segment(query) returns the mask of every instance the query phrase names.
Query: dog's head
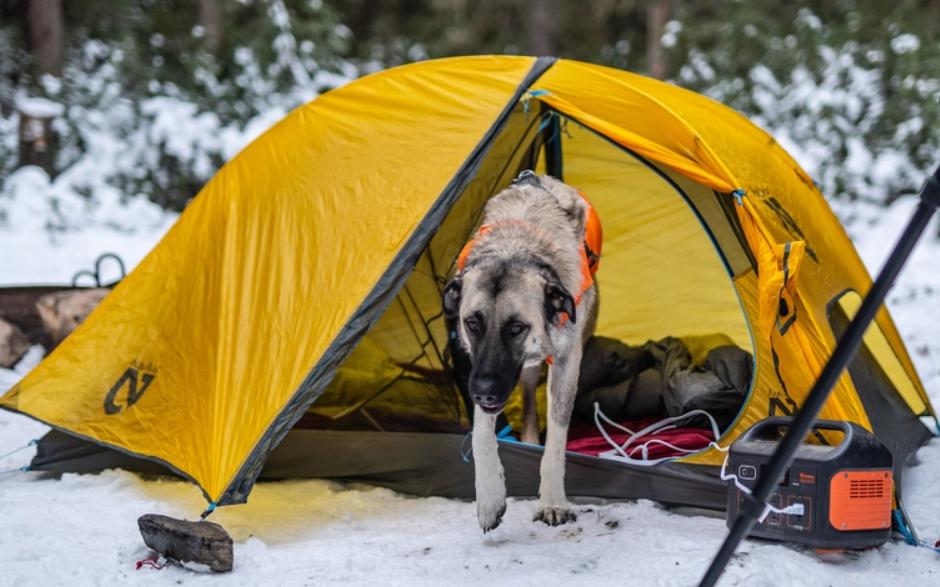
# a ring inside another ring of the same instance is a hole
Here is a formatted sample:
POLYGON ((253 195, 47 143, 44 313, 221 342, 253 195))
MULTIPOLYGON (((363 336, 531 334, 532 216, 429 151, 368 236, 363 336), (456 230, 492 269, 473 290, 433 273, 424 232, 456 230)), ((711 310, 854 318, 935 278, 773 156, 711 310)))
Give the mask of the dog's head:
POLYGON ((469 379, 469 390, 472 401, 488 413, 497 413, 502 410, 519 379, 523 366, 541 363, 550 352, 549 329, 558 324, 561 314, 567 314, 573 324, 576 320, 574 299, 550 269, 515 264, 506 260, 468 267, 445 286, 443 305, 445 316, 456 319, 459 342, 470 356, 472 366, 469 379))

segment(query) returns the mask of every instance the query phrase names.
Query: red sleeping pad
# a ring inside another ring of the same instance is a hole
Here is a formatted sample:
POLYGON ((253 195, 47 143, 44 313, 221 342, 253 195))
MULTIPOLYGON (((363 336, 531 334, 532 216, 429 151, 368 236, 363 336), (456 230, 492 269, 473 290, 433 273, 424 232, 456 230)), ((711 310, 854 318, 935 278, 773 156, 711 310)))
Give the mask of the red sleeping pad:
MULTIPOLYGON (((713 433, 705 428, 681 427, 660 431, 637 438, 627 447, 626 452, 631 458, 638 459, 644 458, 641 447, 647 445, 646 460, 684 456, 688 454, 671 448, 658 442, 648 442, 654 439, 687 450, 700 450, 706 448, 714 439, 713 433)), ((595 456, 613 449, 594 424, 574 424, 569 431, 567 447, 568 451, 595 456)), ((656 422, 654 419, 619 422, 623 426, 634 431, 639 431, 656 422)), ((604 426, 611 439, 621 445, 629 439, 629 435, 609 425, 604 426)))

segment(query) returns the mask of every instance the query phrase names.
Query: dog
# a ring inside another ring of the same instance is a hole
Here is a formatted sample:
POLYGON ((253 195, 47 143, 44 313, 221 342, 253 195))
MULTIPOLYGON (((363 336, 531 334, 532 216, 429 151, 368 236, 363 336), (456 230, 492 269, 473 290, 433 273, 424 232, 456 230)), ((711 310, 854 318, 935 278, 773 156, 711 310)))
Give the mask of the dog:
POLYGON ((539 504, 534 520, 554 526, 576 520, 565 495, 564 474, 567 431, 575 397, 583 347, 595 328, 599 297, 594 275, 599 261, 601 235, 599 218, 581 192, 552 177, 525 171, 507 188, 486 202, 481 228, 458 256, 457 271, 443 290, 443 315, 454 323, 454 353, 463 354, 470 369, 465 381, 474 407, 472 442, 478 523, 485 533, 499 526, 506 507, 506 491, 494 426, 513 389, 521 382, 524 396, 524 441, 538 443, 539 431, 534 398, 543 362, 549 364, 547 431, 540 471, 539 504))

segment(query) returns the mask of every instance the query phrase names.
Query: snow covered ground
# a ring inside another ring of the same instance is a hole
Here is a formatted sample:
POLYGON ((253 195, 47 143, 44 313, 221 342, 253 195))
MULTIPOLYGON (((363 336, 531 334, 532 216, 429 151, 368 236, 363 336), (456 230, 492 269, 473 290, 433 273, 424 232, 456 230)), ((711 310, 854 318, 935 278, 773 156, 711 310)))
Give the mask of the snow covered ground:
MULTIPOLYGON (((168 213, 142 196, 122 201, 121 192, 102 183, 97 184, 95 201, 77 194, 67 172, 53 182, 45 172, 36 167, 27 167, 18 170, 6 179, 5 189, 0 194, 0 249, 3 261, 0 265, 0 284, 7 285, 41 284, 45 283, 68 284, 79 270, 94 270, 96 258, 109 251, 118 254, 127 265, 128 271, 142 259, 176 219, 176 214, 168 213)), ((102 280, 110 283, 121 276, 116 263, 102 263, 102 280)), ((82 284, 91 284, 87 277, 82 284)))
MULTIPOLYGON (((211 517, 233 533, 236 568, 232 575, 199 575, 176 567, 135 569, 135 562, 149 555, 137 531, 136 517, 151 511, 193 519, 206 505, 197 489, 183 480, 146 478, 115 470, 96 475, 64 475, 60 480, 14 470, 30 460, 32 447, 0 459, 0 485, 0 585, 76 585, 129 583, 164 584, 320 585, 333 583, 407 585, 470 584, 553 585, 694 585, 725 535, 724 520, 716 517, 669 510, 648 501, 579 507, 578 522, 553 529, 530 521, 536 504, 513 499, 501 527, 484 536, 477 527, 472 503, 436 498, 412 498, 381 489, 305 481, 258 484, 248 505, 221 508, 211 517)), ((61 234, 50 233, 41 220, 50 211, 17 205, 6 208, 18 215, 0 227, 0 284, 66 281, 79 268, 88 267, 100 252, 113 249, 135 264, 175 219, 142 201, 115 208, 113 223, 99 212, 61 234)), ((857 554, 824 558, 806 550, 778 544, 746 542, 729 568, 722 585, 940 585, 940 556, 931 550, 895 543, 857 554)), ((936 222, 891 296, 890 305, 935 404, 940 405, 940 245, 936 222)), ((886 210, 862 204, 837 207, 872 272, 878 268, 915 202, 907 197, 886 210)), ((940 441, 934 440, 920 451, 920 463, 906 473, 905 501, 923 539, 932 541, 940 537, 940 441)), ((0 455, 44 434, 46 427, 20 416, 0 411, 0 455)), ((10 180, 23 192, 55 189, 38 170, 23 170, 10 180)), ((5 371, 6 383, 19 375, 5 371)))

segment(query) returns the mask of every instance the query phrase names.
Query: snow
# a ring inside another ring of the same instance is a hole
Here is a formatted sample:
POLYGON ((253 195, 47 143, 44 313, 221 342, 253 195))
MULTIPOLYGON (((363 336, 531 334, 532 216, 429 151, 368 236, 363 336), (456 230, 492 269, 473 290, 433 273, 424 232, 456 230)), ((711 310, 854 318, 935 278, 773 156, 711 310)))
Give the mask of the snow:
POLYGON ((902 34, 893 38, 890 44, 893 51, 897 54, 903 54, 915 51, 920 47, 920 40, 916 35, 910 34, 902 34))
MULTIPOLYGON (((235 581, 245 585, 265 585, 276 579, 281 585, 373 584, 379 576, 387 585, 498 584, 539 585, 564 583, 568 585, 626 584, 641 585, 693 585, 726 534, 723 518, 669 510, 648 501, 577 507, 579 521, 554 529, 531 521, 536 504, 527 500, 511 500, 503 524, 488 535, 481 534, 475 523, 473 503, 437 498, 411 498, 382 489, 339 485, 316 480, 258 484, 248 505, 220 508, 211 517, 230 531, 235 541, 235 576, 196 575, 176 567, 134 570, 135 562, 150 555, 140 538, 135 519, 148 511, 193 519, 205 505, 197 490, 186 482, 169 479, 146 479, 118 470, 96 475, 63 475, 60 480, 44 479, 38 473, 13 473, 0 482, 4 498, 0 503, 0 567, 8 584, 112 584, 135 579, 158 585, 197 580, 206 585, 235 581)), ((906 585, 934 585, 937 579, 937 555, 929 550, 895 544, 827 561, 809 552, 789 546, 746 541, 730 567, 722 585, 837 585, 882 584, 902 577, 906 585)), ((934 505, 940 494, 935 482, 937 468, 925 464, 910 470, 907 479, 910 510, 925 538, 938 535, 934 505)), ((0 444, 9 447, 44 433, 43 426, 4 414, 0 420, 0 444)), ((924 461, 939 462, 940 450, 935 442, 922 451, 924 461)), ((26 451, 0 462, 0 466, 14 466, 27 461, 26 451)))
POLYGON ((669 48, 673 47, 677 44, 679 35, 682 31, 682 23, 676 20, 672 20, 665 23, 664 31, 661 37, 661 42, 663 46, 669 48))
POLYGON ((62 115, 65 111, 65 107, 63 105, 41 97, 30 97, 25 95, 17 97, 16 104, 16 109, 20 112, 34 118, 51 118, 62 115))
MULTIPOLYGON (((17 381, 23 377, 42 360, 45 354, 45 349, 40 345, 33 345, 27 351, 13 369, 0 368, 0 390, 6 390, 12 387, 17 381)), ((0 465, 0 471, 4 468, 0 465)), ((0 450, 4 450, 1 446, 0 450)))
MULTIPOLYGON (((78 164, 52 181, 40 167, 23 167, 9 176, 0 195, 0 251, 5 251, 0 266, 0 284, 70 283, 75 272, 84 269, 93 270, 96 259, 104 252, 117 253, 129 267, 136 265, 172 224, 178 215, 166 212, 142 196, 127 198, 112 186, 100 185, 93 200, 77 194, 72 182, 83 173, 83 164, 78 164)), ((110 281, 121 276, 115 267, 102 265, 103 281, 110 281)))

